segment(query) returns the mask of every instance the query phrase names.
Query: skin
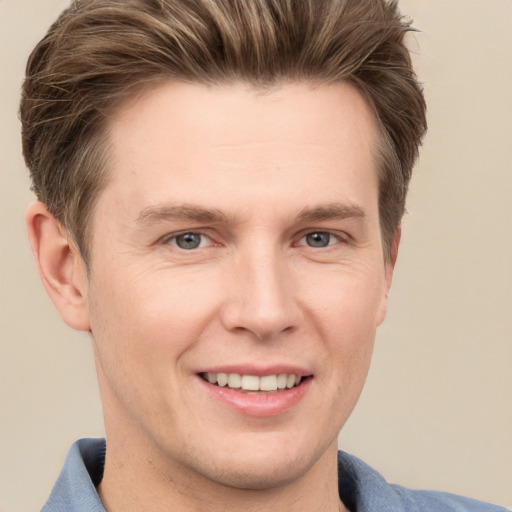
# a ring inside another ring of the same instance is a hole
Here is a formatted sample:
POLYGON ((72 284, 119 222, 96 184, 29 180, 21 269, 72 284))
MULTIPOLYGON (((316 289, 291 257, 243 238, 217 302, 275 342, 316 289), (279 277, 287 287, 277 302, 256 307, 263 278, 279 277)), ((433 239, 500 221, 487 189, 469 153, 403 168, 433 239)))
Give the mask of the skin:
POLYGON ((377 326, 383 322, 400 233, 396 235, 389 260, 383 257, 378 211, 378 184, 375 151, 377 128, 372 112, 360 95, 347 84, 315 86, 289 83, 263 93, 241 84, 210 87, 174 83, 164 85, 131 101, 113 117, 110 126, 111 178, 97 201, 93 221, 89 273, 64 228, 36 201, 26 214, 29 233, 44 284, 64 320, 75 329, 91 332, 103 405, 108 446, 104 478, 98 490, 108 511, 166 511, 230 510, 346 510, 338 499, 336 467, 337 436, 357 401, 367 375, 377 326), (298 403, 270 416, 251 416, 210 397, 198 372, 227 365, 265 368, 278 364, 303 369, 309 376, 306 390, 298 403), (196 233, 200 245, 192 250, 179 247, 182 232, 196 233), (329 242, 325 247, 310 245, 317 239, 329 242))

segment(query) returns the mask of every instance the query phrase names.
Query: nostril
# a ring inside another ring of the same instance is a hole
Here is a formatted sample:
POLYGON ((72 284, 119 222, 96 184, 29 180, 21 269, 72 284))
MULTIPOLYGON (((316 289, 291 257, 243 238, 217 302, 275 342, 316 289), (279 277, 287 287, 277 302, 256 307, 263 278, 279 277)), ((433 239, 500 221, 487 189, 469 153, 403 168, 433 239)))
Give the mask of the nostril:
POLYGON ((258 342, 259 341, 267 341, 272 339, 279 335, 286 335, 291 334, 295 328, 292 324, 283 328, 278 327, 273 329, 264 330, 263 328, 258 330, 254 329, 251 330, 258 342))

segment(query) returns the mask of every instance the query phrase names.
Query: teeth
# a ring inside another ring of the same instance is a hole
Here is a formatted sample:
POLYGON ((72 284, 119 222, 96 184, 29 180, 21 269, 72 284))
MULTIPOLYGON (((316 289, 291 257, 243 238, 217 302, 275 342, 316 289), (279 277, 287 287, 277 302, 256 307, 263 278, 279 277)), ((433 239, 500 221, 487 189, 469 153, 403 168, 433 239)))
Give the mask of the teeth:
POLYGON ((273 391, 277 390, 277 376, 275 375, 271 375, 269 376, 265 376, 260 378, 259 381, 259 386, 260 390, 265 391, 273 391))
POLYGON ((224 373, 221 373, 217 374, 217 384, 222 387, 226 386, 228 383, 228 375, 224 373))
POLYGON ((293 374, 289 374, 269 375, 260 377, 249 375, 242 375, 234 373, 215 373, 209 372, 202 375, 209 383, 224 387, 226 386, 233 389, 242 389, 246 391, 274 391, 292 388, 300 384, 301 380, 300 376, 293 374))
POLYGON ((241 378, 241 385, 242 389, 249 391, 258 391, 259 389, 260 380, 257 376, 243 375, 241 378))
POLYGON ((287 375, 285 374, 279 374, 277 378, 277 388, 280 389, 284 389, 286 388, 287 380, 287 375))
POLYGON ((228 375, 228 387, 237 389, 238 388, 242 387, 242 380, 240 375, 232 373, 228 375))
POLYGON ((286 384, 287 388, 291 388, 295 385, 296 379, 295 375, 288 375, 287 379, 287 383, 286 384))

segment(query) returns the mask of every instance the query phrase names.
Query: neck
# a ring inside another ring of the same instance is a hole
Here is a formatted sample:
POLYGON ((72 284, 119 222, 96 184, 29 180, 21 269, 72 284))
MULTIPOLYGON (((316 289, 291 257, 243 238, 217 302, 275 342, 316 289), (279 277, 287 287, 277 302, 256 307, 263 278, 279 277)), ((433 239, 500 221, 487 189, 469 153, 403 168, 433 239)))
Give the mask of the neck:
POLYGON ((309 512, 313 510, 320 512, 349 512, 339 500, 338 489, 336 453, 337 449, 335 442, 308 471, 298 479, 276 487, 260 489, 243 489, 227 486, 206 477, 176 462, 165 461, 165 466, 158 462, 158 454, 146 446, 140 450, 135 449, 127 440, 116 437, 108 439, 104 476, 98 492, 108 512, 169 512, 197 512, 207 510, 211 512, 226 512, 244 510, 244 512, 281 512, 285 510, 294 510, 294 512, 309 512))

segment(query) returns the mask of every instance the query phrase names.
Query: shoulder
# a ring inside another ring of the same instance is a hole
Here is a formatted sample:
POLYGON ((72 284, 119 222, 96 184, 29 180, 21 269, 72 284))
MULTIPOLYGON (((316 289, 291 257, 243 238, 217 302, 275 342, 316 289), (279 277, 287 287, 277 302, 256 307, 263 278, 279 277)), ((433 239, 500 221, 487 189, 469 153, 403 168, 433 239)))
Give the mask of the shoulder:
POLYGON ((344 452, 338 452, 338 476, 340 497, 349 509, 361 512, 507 512, 505 508, 476 500, 444 492, 412 490, 398 485, 390 484, 375 470, 359 459, 344 452))
POLYGON ((431 510, 451 512, 507 512, 505 508, 499 506, 473 499, 448 493, 436 491, 425 491, 408 489, 395 485, 389 485, 403 502, 406 510, 416 511, 431 510))

